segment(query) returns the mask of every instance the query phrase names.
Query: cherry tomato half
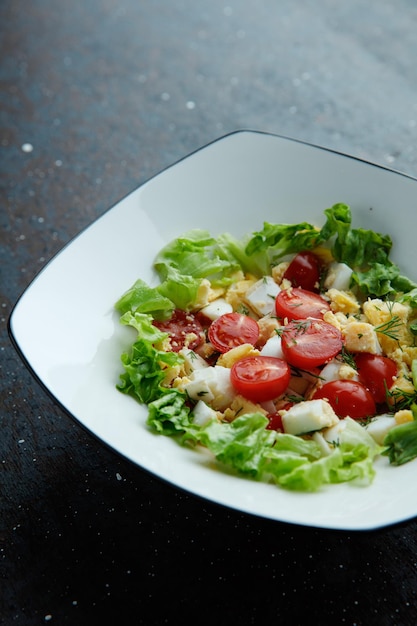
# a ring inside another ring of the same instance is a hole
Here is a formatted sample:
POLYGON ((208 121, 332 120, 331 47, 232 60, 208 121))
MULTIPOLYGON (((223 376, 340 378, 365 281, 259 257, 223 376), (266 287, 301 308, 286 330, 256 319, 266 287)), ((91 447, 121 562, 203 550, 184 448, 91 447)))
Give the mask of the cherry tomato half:
POLYGON ((375 415, 376 411, 375 403, 372 395, 368 389, 360 382, 349 380, 335 380, 324 384, 321 388, 316 391, 314 395, 314 399, 327 399, 338 417, 343 418, 349 416, 353 419, 363 419, 375 415))
POLYGON ((230 375, 232 384, 238 393, 253 402, 262 402, 274 399, 280 396, 287 389, 290 379, 290 367, 285 361, 279 358, 259 355, 246 357, 234 363, 231 369, 230 375))
POLYGON ((217 351, 224 353, 237 346, 247 343, 255 345, 259 336, 259 326, 255 320, 243 314, 235 312, 222 315, 212 322, 208 330, 208 336, 209 340, 217 351))
POLYGON ((297 254, 291 262, 284 274, 283 278, 289 280, 294 287, 300 287, 306 290, 317 292, 320 279, 321 267, 321 262, 318 256, 309 251, 304 251, 297 254))
POLYGON ((284 431, 282 419, 282 416, 278 413, 272 413, 267 415, 268 423, 266 426, 267 431, 268 430, 274 430, 282 432, 284 431))
POLYGON ((305 319, 309 317, 313 317, 319 319, 323 318, 324 313, 330 310, 330 304, 319 295, 301 288, 292 288, 287 290, 281 290, 276 297, 275 304, 276 315, 280 318, 287 318, 291 320, 298 319, 305 319))
POLYGON ((376 403, 379 404, 386 402, 387 396, 387 391, 393 384, 393 379, 397 374, 398 370, 395 362, 389 358, 384 356, 367 353, 357 353, 354 358, 358 369, 359 380, 369 389, 373 396, 376 403))
POLYGON ((281 344, 283 353, 286 359, 291 365, 307 370, 326 363, 342 350, 343 342, 341 332, 335 327, 319 319, 307 319, 290 322, 283 328, 281 344))
POLYGON ((203 343, 205 339, 204 332, 202 326, 192 313, 187 313, 179 309, 176 309, 169 320, 163 321, 158 321, 154 320, 153 323, 158 329, 169 334, 170 345, 172 352, 177 352, 186 347, 193 350, 203 343))

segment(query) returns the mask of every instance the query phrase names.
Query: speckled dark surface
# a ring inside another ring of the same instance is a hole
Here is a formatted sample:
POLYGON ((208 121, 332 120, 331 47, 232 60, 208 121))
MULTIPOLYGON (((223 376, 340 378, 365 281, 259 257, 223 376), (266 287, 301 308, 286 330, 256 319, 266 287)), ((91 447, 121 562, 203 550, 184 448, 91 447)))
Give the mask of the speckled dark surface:
POLYGON ((13 305, 33 277, 64 244, 120 198, 166 166, 221 135, 242 127, 271 131, 343 151, 417 176, 417 8, 413 0, 349 1, 330 0, 234 1, 156 0, 152 2, 92 0, 82 3, 42 0, 20 3, 4 0, 0 5, 1 330, 0 533, 0 623, 5 625, 68 624, 182 624, 186 618, 200 624, 285 624, 414 625, 417 620, 417 526, 415 521, 371 533, 345 533, 303 528, 257 519, 197 499, 160 482, 113 453, 73 422, 44 392, 23 365, 8 339, 7 320, 13 305))

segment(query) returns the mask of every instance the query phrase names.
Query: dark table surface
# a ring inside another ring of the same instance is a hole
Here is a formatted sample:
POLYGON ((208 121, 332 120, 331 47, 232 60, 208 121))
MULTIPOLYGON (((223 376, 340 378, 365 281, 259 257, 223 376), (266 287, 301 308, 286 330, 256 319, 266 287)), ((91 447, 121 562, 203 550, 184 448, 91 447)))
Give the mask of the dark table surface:
POLYGON ((83 3, 43 0, 21 3, 5 0, 0 4, 1 296, 1 417, 0 620, 2 624, 178 624, 193 620, 201 624, 288 624, 413 625, 417 623, 417 521, 371 532, 340 532, 294 526, 253 517, 200 500, 156 479, 108 449, 77 424, 43 391, 19 359, 8 338, 7 321, 13 305, 34 276, 64 244, 126 194, 171 163, 227 132, 243 128, 258 129, 313 142, 417 176, 417 8, 414 0, 380 0, 376 1, 298 0, 219 1, 177 0, 89 0, 83 3))

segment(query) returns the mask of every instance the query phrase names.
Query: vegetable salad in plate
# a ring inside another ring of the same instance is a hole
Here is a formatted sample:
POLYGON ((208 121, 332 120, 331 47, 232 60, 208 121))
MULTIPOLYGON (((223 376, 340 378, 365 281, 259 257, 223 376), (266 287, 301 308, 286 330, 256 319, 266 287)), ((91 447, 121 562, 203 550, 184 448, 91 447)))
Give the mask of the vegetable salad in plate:
POLYGON ((140 279, 115 303, 123 324, 135 328, 135 339, 129 351, 122 355, 123 371, 117 388, 148 406, 147 425, 157 433, 174 437, 183 445, 207 447, 218 461, 255 480, 273 482, 290 490, 313 491, 327 484, 351 481, 363 485, 370 484, 375 474, 375 458, 384 456, 395 466, 417 457, 417 284, 401 274, 399 267, 388 258, 393 244, 389 236, 352 226, 351 209, 343 203, 324 210, 324 225, 264 223, 262 230, 237 239, 227 233, 214 237, 208 231, 193 229, 164 246, 153 262, 161 283, 152 287, 140 279))

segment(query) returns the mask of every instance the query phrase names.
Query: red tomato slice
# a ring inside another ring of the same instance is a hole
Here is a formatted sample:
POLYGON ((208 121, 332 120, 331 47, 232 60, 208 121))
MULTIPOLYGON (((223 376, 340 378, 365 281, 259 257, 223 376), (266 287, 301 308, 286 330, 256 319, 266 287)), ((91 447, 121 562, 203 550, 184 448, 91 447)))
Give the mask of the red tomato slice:
POLYGON ((314 399, 327 399, 338 417, 343 418, 349 416, 353 419, 364 419, 375 415, 376 411, 375 403, 372 395, 368 389, 359 382, 350 380, 335 380, 324 384, 321 388, 316 391, 314 395, 314 399))
POLYGON ((262 402, 274 399, 280 396, 286 389, 289 383, 290 377, 290 369, 288 364, 283 360, 278 358, 259 355, 246 357, 234 363, 231 369, 231 382, 237 392, 253 402, 262 402))
POLYGON ((170 344, 172 352, 177 352, 186 347, 193 350, 203 343, 205 339, 204 332, 202 326, 192 313, 187 313, 179 309, 175 309, 169 321, 160 321, 154 320, 153 324, 162 331, 169 334, 170 344))
POLYGON ((284 274, 283 278, 289 280, 294 287, 300 287, 306 290, 317 292, 320 279, 321 267, 321 260, 313 253, 309 251, 304 251, 297 254, 291 262, 284 274))
POLYGON ((367 353, 357 353, 354 358, 358 369, 359 380, 369 389, 373 396, 376 403, 381 404, 387 401, 387 391, 393 384, 394 378, 397 374, 398 370, 396 363, 388 357, 367 353))
POLYGON ((266 427, 267 430, 274 430, 282 432, 284 431, 282 420, 282 416, 278 413, 274 413, 272 414, 268 414, 267 417, 269 421, 266 427))
POLYGON ((259 336, 259 326, 255 320, 243 314, 235 312, 225 314, 213 321, 208 331, 208 336, 209 340, 217 351, 224 353, 237 346, 247 343, 255 345, 259 336))
POLYGON ((289 322, 283 329, 281 342, 283 353, 287 361, 292 365, 299 368, 308 370, 315 367, 326 363, 342 350, 343 342, 341 332, 335 327, 319 319, 302 320, 289 322))
POLYGON ((325 312, 330 311, 330 304, 319 295, 301 288, 292 288, 287 290, 281 290, 276 297, 275 304, 276 313, 279 318, 287 318, 291 320, 298 319, 305 319, 310 317, 322 319, 325 312))

